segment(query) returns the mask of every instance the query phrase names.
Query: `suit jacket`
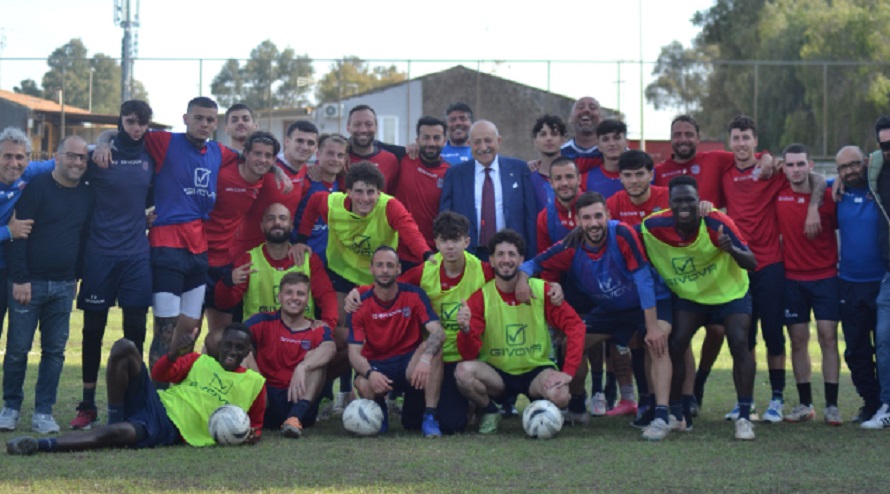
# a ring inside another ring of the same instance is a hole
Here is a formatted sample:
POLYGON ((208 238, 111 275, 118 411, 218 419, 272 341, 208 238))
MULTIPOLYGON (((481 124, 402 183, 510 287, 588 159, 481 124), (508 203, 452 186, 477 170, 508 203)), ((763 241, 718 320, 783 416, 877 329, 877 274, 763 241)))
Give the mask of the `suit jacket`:
MULTIPOLYGON (((526 162, 518 159, 498 155, 499 171, 502 187, 505 227, 515 230, 524 237, 526 244, 525 259, 532 259, 536 253, 536 221, 537 213, 535 192, 530 177, 530 173, 526 162)), ((440 203, 440 211, 450 210, 465 216, 470 220, 470 244, 468 249, 470 253, 476 254, 479 240, 479 232, 475 202, 475 160, 468 160, 453 166, 446 173, 440 203)))

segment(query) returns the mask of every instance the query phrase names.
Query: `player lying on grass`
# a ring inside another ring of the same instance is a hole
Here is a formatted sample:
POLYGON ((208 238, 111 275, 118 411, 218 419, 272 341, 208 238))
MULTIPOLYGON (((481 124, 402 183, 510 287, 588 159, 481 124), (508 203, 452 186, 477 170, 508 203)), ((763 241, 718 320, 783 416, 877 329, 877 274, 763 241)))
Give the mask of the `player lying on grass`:
POLYGON ((247 441, 252 443, 259 440, 266 406, 265 380, 257 373, 239 366, 251 349, 251 340, 246 327, 238 322, 224 327, 217 358, 187 351, 194 346, 197 329, 191 334, 185 334, 175 341, 170 352, 157 361, 150 376, 137 347, 130 341, 122 338, 114 343, 107 365, 108 425, 85 432, 68 434, 55 438, 17 437, 7 442, 7 453, 15 455, 29 455, 39 452, 57 452, 119 447, 146 448, 184 443, 194 446, 214 445, 207 426, 210 415, 220 406, 230 404, 248 410, 252 431, 247 441), (156 390, 151 379, 172 384, 168 390, 156 390))

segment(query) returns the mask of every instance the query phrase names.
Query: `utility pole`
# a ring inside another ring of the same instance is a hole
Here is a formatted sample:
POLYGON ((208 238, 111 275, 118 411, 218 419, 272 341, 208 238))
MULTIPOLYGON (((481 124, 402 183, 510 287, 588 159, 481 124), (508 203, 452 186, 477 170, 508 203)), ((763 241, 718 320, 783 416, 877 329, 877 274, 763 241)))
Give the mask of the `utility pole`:
POLYGON ((121 70, 121 102, 132 99, 133 85, 133 65, 138 49, 137 43, 138 37, 136 30, 140 25, 139 20, 139 4, 140 0, 114 0, 114 6, 115 24, 119 25, 124 31, 122 43, 121 70))

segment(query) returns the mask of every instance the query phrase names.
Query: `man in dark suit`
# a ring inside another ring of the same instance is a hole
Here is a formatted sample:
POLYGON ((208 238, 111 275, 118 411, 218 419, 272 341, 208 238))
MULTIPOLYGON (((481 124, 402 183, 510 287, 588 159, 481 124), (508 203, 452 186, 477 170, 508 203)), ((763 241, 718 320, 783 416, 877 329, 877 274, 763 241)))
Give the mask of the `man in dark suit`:
POLYGON ((469 251, 484 261, 488 260, 489 254, 485 246, 494 233, 505 228, 510 228, 520 233, 526 239, 526 258, 534 257, 536 246, 535 223, 537 214, 535 196, 527 164, 523 161, 498 154, 501 138, 495 125, 491 121, 479 120, 470 127, 469 138, 473 159, 452 166, 445 175, 439 211, 451 210, 466 216, 471 222, 469 251))

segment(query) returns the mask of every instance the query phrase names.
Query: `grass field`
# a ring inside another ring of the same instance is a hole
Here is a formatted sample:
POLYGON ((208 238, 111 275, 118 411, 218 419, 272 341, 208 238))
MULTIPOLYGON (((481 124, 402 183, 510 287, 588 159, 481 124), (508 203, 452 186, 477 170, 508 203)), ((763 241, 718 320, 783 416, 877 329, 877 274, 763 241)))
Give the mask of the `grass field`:
MULTIPOLYGON (((822 422, 823 393, 819 358, 814 358, 813 388, 818 421, 801 424, 758 425, 756 442, 733 441, 733 426, 722 417, 734 402, 728 351, 725 347, 706 390, 704 408, 693 433, 676 433, 660 444, 641 442, 638 431, 629 427, 627 418, 598 418, 585 428, 567 426, 553 441, 527 439, 518 420, 504 421, 497 437, 483 437, 473 433, 434 440, 403 432, 398 424, 384 437, 358 439, 347 434, 338 421, 322 422, 296 441, 284 439, 268 431, 260 444, 250 447, 196 449, 184 446, 140 451, 118 450, 25 457, 0 456, 0 492, 540 492, 888 492, 890 486, 886 455, 890 434, 863 430, 851 423, 833 429, 822 422)), ((75 311, 55 417, 63 428, 68 423, 80 398, 80 313, 75 311)), ((26 399, 18 433, 0 433, 0 442, 29 431, 38 356, 36 342, 25 387, 26 399)), ((840 406, 847 421, 860 405, 844 365, 841 378, 840 406)), ((756 390, 758 409, 765 408, 770 395, 762 352, 756 390)), ((105 350, 120 334, 120 314, 115 310, 110 318, 105 350)), ((787 369, 786 410, 797 401, 791 369, 787 369)), ((100 413, 104 420, 104 382, 98 392, 100 413)), ((813 335, 812 355, 820 355, 813 335)), ((0 346, 5 348, 5 331, 0 346)))

